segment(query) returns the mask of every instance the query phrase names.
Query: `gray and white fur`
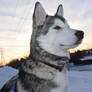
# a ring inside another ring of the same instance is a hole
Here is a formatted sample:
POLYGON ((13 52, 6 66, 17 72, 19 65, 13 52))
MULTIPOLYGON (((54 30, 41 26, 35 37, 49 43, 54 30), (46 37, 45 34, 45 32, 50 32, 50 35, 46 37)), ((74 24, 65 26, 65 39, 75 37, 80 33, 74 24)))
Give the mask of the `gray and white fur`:
MULTIPOLYGON (((68 86, 67 71, 67 67, 66 67, 69 60, 69 54, 67 50, 71 48, 73 48, 77 46, 81 43, 84 34, 83 31, 78 30, 70 28, 66 20, 63 16, 63 8, 60 4, 55 15, 53 16, 51 16, 47 15, 44 9, 40 3, 38 1, 35 6, 33 17, 33 29, 30 46, 30 55, 28 59, 23 63, 18 76, 18 80, 16 86, 16 92, 67 92, 68 86), (42 62, 46 62, 52 65, 54 65, 58 67, 62 67, 62 70, 60 71, 54 67, 52 67, 42 62)), ((1 92, 11 92, 15 82, 15 78, 13 78, 11 82, 9 82, 3 87, 1 92)))

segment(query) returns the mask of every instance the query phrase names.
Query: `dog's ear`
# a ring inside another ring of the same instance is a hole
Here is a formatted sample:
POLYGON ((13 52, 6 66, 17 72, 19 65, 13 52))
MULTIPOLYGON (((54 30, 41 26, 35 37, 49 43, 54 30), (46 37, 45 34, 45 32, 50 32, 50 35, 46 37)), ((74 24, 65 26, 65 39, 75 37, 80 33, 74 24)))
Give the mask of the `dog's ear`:
POLYGON ((40 3, 38 1, 35 5, 35 7, 33 17, 33 22, 35 22, 36 26, 42 25, 45 20, 46 14, 46 13, 44 9, 40 3))
POLYGON ((62 17, 63 15, 63 6, 60 4, 58 7, 56 14, 58 16, 62 17))

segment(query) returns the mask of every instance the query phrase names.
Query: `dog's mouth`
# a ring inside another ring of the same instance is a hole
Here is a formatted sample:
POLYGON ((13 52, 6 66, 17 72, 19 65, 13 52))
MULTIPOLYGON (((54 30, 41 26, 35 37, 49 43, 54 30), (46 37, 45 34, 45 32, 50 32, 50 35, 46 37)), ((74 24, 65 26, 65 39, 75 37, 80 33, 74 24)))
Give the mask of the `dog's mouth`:
POLYGON ((82 40, 77 40, 74 44, 68 45, 60 44, 60 46, 65 46, 69 47, 81 44, 82 40))
POLYGON ((63 47, 64 46, 70 47, 68 48, 75 47, 80 44, 81 44, 82 41, 84 37, 84 32, 83 31, 79 31, 75 33, 77 40, 72 44, 61 44, 59 45, 63 47))
POLYGON ((74 44, 68 45, 60 44, 61 47, 65 47, 65 46, 69 47, 73 47, 74 45, 74 47, 80 44, 81 44, 82 40, 81 38, 81 40, 77 40, 74 44))

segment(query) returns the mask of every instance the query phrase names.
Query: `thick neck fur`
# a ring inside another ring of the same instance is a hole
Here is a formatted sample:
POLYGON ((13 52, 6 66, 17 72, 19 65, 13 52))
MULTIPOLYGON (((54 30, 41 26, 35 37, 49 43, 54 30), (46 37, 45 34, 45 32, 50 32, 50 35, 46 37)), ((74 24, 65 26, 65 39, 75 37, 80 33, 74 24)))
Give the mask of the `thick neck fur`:
MULTIPOLYGON (((66 66, 65 64, 64 68, 61 73, 57 70, 44 64, 39 62, 40 60, 54 64, 58 65, 56 64, 58 64, 62 66, 62 64, 63 64, 68 60, 63 60, 63 58, 61 58, 66 56, 64 56, 60 57, 49 53, 39 47, 38 43, 36 43, 34 47, 31 48, 31 53, 29 59, 25 61, 25 62, 22 67, 23 71, 21 72, 20 73, 20 81, 22 84, 23 86, 24 84, 24 89, 27 90, 27 89, 30 90, 35 90, 31 92, 57 92, 57 91, 53 91, 53 89, 56 89, 57 90, 57 88, 60 88, 58 87, 63 85, 60 85, 57 79, 60 79, 58 78, 58 76, 59 72, 61 75, 60 75, 62 80, 61 81, 65 79, 66 75, 66 66), (64 79, 63 78, 64 76, 64 79), (40 90, 42 91, 39 91, 40 90)), ((59 90, 58 92, 60 92, 59 90)), ((62 92, 64 92, 63 90, 62 92)))
POLYGON ((61 65, 61 66, 67 63, 69 61, 65 60, 68 58, 66 58, 67 56, 62 56, 62 57, 51 54, 42 49, 39 45, 38 42, 35 41, 34 45, 31 46, 31 53, 28 60, 24 63, 23 67, 24 71, 29 72, 27 73, 31 73, 39 77, 39 78, 48 79, 46 80, 51 79, 55 76, 56 71, 59 71, 55 69, 40 62, 40 61, 44 61, 55 65, 61 65), (65 57, 65 59, 63 58, 65 57))

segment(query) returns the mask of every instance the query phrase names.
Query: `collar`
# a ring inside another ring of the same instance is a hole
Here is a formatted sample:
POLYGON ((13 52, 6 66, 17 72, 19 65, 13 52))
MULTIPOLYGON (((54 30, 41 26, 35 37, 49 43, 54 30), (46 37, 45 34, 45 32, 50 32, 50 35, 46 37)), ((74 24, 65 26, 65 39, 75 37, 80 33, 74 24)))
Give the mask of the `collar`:
MULTIPOLYGON (((67 64, 69 61, 68 57, 59 57, 55 59, 56 61, 61 60, 66 62, 61 66, 52 64, 46 61, 39 60, 39 62, 40 62, 46 65, 59 71, 60 73, 62 71, 66 63, 67 64)), ((36 61, 32 56, 31 59, 32 61, 36 61)))
POLYGON ((44 64, 57 70, 60 72, 63 70, 64 66, 65 65, 60 66, 56 65, 46 62, 43 62, 39 61, 44 64))

